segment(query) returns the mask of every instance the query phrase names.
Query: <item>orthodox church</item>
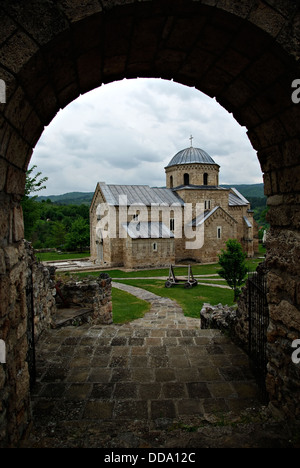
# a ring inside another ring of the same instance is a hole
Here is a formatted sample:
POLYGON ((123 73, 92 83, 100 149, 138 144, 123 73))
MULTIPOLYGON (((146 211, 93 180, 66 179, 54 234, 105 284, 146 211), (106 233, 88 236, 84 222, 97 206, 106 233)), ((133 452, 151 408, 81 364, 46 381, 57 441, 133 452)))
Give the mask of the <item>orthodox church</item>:
POLYGON ((97 184, 90 208, 90 240, 91 260, 100 265, 110 267, 122 266, 129 269, 172 265, 182 262, 195 262, 202 263, 217 262, 220 253, 228 239, 237 239, 241 244, 248 257, 252 257, 258 250, 258 231, 249 202, 234 188, 224 188, 219 185, 219 175, 220 167, 204 150, 191 146, 177 153, 165 168, 166 180, 166 188, 152 188, 146 185, 111 185, 101 182, 97 184))

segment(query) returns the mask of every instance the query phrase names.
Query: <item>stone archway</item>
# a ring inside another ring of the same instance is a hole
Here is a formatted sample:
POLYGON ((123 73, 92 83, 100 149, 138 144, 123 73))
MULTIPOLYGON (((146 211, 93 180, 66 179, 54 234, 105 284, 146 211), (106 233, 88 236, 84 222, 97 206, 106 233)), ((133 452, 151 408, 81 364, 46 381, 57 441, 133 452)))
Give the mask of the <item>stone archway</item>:
POLYGON ((23 225, 20 201, 24 189, 25 175, 33 149, 43 131, 58 111, 80 95, 104 83, 123 78, 160 77, 193 86, 214 98, 234 116, 239 123, 247 128, 250 141, 257 152, 264 176, 265 190, 270 208, 269 217, 271 228, 268 243, 267 265, 269 269, 269 304, 271 323, 269 334, 269 363, 268 386, 271 400, 289 414, 295 414, 297 405, 293 390, 299 376, 299 369, 291 361, 290 341, 300 336, 299 260, 300 146, 299 136, 300 106, 292 101, 292 82, 300 77, 299 56, 299 7, 297 1, 265 0, 246 0, 242 2, 229 2, 225 0, 90 0, 86 2, 63 0, 58 2, 35 0, 24 2, 0 0, 1 25, 0 42, 0 78, 5 85, 5 102, 0 105, 0 337, 6 344, 6 364, 0 366, 0 389, 2 404, 0 415, 0 432, 3 446, 16 444, 30 421, 29 378, 26 360, 27 348, 27 318, 25 284, 26 263, 23 242, 23 225))

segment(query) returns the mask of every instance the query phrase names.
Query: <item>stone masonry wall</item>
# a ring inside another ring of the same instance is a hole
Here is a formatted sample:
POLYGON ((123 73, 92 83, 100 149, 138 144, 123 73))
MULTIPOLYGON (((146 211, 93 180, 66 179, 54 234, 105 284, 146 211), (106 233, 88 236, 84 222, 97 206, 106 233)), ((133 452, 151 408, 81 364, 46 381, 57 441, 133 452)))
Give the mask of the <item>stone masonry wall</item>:
POLYGON ((26 286, 26 254, 23 241, 16 241, 11 244, 0 249, 0 338, 5 344, 5 362, 0 362, 0 447, 9 447, 15 445, 25 432, 31 420, 31 415, 29 389, 29 382, 30 378, 28 369, 27 354, 28 350, 27 329, 26 286))
POLYGON ((28 308, 33 307, 34 321, 34 338, 37 340, 43 331, 51 326, 53 314, 56 312, 56 304, 55 297, 56 293, 54 276, 55 272, 55 268, 49 268, 38 262, 35 257, 34 252, 30 244, 25 242, 25 244, 28 262, 27 275, 27 284, 28 308))
MULTIPOLYGON (((62 296, 70 303, 75 306, 80 306, 86 308, 90 308, 93 310, 92 321, 93 324, 103 324, 108 325, 112 323, 112 309, 111 286, 111 278, 106 273, 102 273, 96 278, 88 278, 81 281, 77 281, 72 279, 66 282, 60 282, 59 286, 62 296)), ((57 300, 59 305, 59 297, 57 300)))

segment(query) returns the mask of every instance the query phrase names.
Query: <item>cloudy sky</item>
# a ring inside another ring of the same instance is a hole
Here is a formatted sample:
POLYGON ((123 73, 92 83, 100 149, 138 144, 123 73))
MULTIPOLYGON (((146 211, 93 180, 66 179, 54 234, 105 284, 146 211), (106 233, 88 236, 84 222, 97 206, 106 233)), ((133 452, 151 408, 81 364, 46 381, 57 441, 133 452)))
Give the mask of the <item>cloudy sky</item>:
POLYGON ((246 134, 246 129, 240 126, 231 115, 214 100, 194 89, 168 81, 153 79, 139 79, 116 82, 101 87, 80 97, 59 113, 45 130, 34 151, 30 166, 35 164, 42 175, 48 177, 47 189, 42 191, 39 195, 56 195, 74 191, 93 192, 98 181, 104 181, 109 184, 146 184, 152 186, 165 186, 164 168, 176 153, 190 146, 189 136, 193 135, 193 146, 204 149, 220 166, 220 184, 262 183, 262 173, 255 153, 246 134))

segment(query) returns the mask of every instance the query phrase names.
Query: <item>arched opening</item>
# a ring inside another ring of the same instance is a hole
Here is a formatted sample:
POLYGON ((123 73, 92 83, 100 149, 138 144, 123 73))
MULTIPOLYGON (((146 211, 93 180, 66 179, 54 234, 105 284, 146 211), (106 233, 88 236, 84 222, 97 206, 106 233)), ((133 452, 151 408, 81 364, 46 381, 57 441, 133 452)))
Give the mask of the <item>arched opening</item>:
POLYGON ((190 177, 188 173, 184 173, 183 180, 183 184, 185 185, 189 185, 190 183, 190 177))
POLYGON ((203 185, 207 186, 208 184, 208 174, 206 173, 204 173, 203 178, 203 185))
POLYGON ((173 176, 170 176, 170 188, 173 188, 173 176))
POLYGON ((300 74, 297 28, 298 14, 297 3, 267 2, 220 3, 214 7, 198 2, 167 1, 129 2, 123 5, 92 3, 86 8, 78 8, 76 4, 51 5, 45 2, 6 4, 2 7, 4 25, 0 53, 1 78, 5 81, 5 103, 0 103, 1 117, 0 155, 1 221, 1 292, 3 312, 0 322, 1 333, 9 351, 0 388, 6 396, 4 406, 10 408, 10 414, 4 415, 5 442, 13 444, 26 428, 29 420, 28 375, 26 363, 26 321, 27 317, 24 273, 26 266, 22 248, 23 228, 20 200, 24 191, 25 175, 32 152, 43 131, 58 111, 80 95, 105 83, 126 77, 149 76, 170 79, 196 88, 213 97, 234 116, 237 121, 248 129, 248 136, 258 156, 264 176, 265 190, 270 208, 269 217, 271 228, 267 245, 268 251, 266 260, 269 282, 269 304, 271 323, 269 336, 270 372, 268 376, 268 386, 271 400, 289 413, 299 417, 297 401, 291 401, 291 381, 284 375, 285 367, 280 364, 291 361, 281 336, 290 336, 290 329, 299 333, 299 304, 297 293, 300 272, 298 263, 299 221, 297 214, 299 207, 299 106, 293 102, 291 85, 300 74), (11 376, 18 376, 18 387, 24 395, 16 397, 16 380, 12 381, 11 376), (270 358, 276 347, 276 362, 270 358), (13 318, 15 329, 10 328, 13 318), (15 340, 16 328, 19 339, 15 340))

